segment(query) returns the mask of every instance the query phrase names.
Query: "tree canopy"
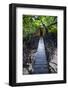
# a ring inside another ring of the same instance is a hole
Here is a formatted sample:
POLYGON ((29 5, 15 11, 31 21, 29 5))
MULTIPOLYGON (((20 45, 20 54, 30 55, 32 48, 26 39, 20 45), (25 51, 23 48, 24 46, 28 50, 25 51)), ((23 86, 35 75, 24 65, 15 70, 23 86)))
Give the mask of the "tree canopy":
POLYGON ((39 27, 41 27, 45 28, 46 31, 51 33, 52 32, 56 33, 57 31, 57 17, 55 16, 45 16, 31 15, 23 15, 23 19, 22 17, 23 21, 22 19, 23 23, 23 36, 24 38, 29 37, 31 37, 32 34, 37 31, 39 27))

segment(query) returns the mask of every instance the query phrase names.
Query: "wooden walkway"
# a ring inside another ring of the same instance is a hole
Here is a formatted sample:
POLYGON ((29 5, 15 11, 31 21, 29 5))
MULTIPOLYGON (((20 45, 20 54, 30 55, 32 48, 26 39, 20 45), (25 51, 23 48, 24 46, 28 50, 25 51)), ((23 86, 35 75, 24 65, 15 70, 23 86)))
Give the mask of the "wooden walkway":
POLYGON ((35 55, 35 62, 33 66, 33 73, 35 74, 39 74, 48 73, 49 72, 48 65, 48 61, 47 60, 45 48, 43 39, 44 38, 40 37, 37 51, 35 55))

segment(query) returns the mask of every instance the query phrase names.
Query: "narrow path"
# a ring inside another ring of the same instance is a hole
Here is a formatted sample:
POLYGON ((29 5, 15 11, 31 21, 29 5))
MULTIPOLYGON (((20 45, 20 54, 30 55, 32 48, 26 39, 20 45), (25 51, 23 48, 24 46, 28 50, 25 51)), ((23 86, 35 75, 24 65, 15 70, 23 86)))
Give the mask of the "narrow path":
POLYGON ((35 62, 33 66, 34 72, 32 73, 37 74, 48 73, 49 72, 48 68, 48 64, 46 55, 45 50, 44 42, 42 37, 40 37, 37 51, 35 55, 35 62))

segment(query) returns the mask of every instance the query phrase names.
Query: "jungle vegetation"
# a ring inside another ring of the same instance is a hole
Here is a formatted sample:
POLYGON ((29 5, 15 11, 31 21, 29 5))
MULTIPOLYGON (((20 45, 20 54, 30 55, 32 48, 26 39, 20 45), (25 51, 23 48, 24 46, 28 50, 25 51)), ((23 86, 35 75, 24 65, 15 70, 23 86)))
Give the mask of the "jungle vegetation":
POLYGON ((57 17, 55 16, 36 16, 28 15, 24 15, 23 18, 23 38, 26 39, 31 39, 33 34, 37 31, 39 27, 41 27, 45 28, 46 32, 46 34, 51 33, 57 33, 57 17))
MULTIPOLYGON (((23 53, 24 51, 23 56, 23 67, 28 69, 29 65, 26 64, 28 63, 32 63, 30 64, 34 63, 32 61, 32 54, 36 52, 38 46, 39 38, 42 36, 38 33, 40 33, 40 29, 41 30, 43 34, 42 35, 44 41, 47 57, 49 63, 53 54, 54 56, 54 51, 56 50, 57 46, 57 16, 47 16, 33 15, 23 15, 22 18, 22 28, 23 26, 22 30, 23 38, 22 36, 23 40, 23 53)), ((50 71, 51 73, 51 70, 50 71)))

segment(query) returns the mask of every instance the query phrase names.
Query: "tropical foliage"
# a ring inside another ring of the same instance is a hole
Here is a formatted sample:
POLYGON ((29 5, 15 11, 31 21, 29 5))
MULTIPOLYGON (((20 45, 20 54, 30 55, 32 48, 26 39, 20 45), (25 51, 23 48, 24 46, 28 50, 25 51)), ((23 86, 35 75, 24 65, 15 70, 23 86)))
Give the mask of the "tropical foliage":
POLYGON ((22 28, 23 26, 22 30, 23 34, 22 32, 23 36, 23 71, 24 73, 22 74, 28 74, 26 73, 31 74, 33 73, 33 69, 32 67, 30 71, 30 68, 33 64, 34 66, 35 60, 35 56, 33 55, 35 55, 37 51, 38 45, 40 38, 41 37, 43 38, 45 50, 46 52, 47 59, 49 66, 49 73, 57 72, 57 67, 57 63, 55 64, 55 62, 56 61, 52 61, 55 60, 58 61, 56 60, 57 58, 56 59, 57 55, 57 17, 55 16, 47 16, 31 15, 23 15, 22 18, 22 28), (52 65, 53 64, 54 64, 56 65, 55 67, 51 67, 55 65, 52 65), (56 56, 55 59, 54 58, 53 59, 54 55, 56 56), (39 35, 37 34, 40 33, 39 35), (55 54, 56 53, 56 55, 55 54))
POLYGON ((31 38, 34 32, 35 32, 39 29, 38 28, 42 26, 44 28, 46 28, 44 29, 48 32, 46 33, 51 32, 52 32, 56 33, 57 31, 57 17, 55 16, 40 16, 34 15, 36 16, 28 15, 23 15, 23 34, 24 36, 22 37, 27 38, 31 38))

